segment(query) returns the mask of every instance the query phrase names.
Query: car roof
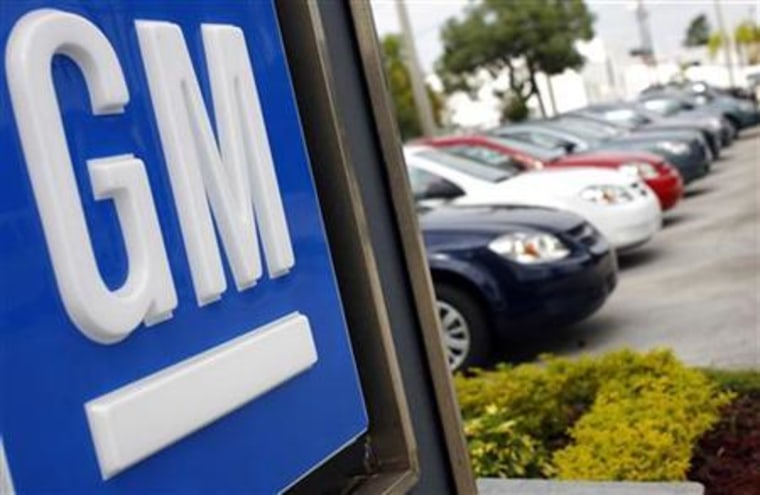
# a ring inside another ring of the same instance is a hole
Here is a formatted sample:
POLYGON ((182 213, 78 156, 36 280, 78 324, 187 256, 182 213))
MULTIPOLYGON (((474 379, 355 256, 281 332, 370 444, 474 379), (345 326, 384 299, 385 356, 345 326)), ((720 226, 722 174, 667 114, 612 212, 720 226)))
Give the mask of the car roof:
POLYGON ((621 109, 633 109, 635 106, 635 102, 625 101, 616 101, 614 102, 600 103, 586 106, 577 110, 577 112, 590 111, 603 111, 621 109))
POLYGON ((498 127, 495 131, 498 135, 499 130, 519 131, 521 129, 535 129, 548 130, 560 135, 577 136, 573 132, 562 126, 560 124, 547 119, 540 120, 533 120, 523 123, 498 127))

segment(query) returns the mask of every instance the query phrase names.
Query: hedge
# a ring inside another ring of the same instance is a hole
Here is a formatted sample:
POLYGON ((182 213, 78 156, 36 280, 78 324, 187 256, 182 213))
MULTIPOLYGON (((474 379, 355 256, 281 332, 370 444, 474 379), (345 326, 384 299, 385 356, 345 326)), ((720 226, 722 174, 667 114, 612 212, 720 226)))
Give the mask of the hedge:
POLYGON ((684 366, 668 351, 659 350, 643 354, 625 350, 598 357, 586 357, 574 360, 543 356, 539 363, 516 366, 501 365, 492 371, 476 371, 470 376, 458 375, 455 379, 474 471, 477 476, 494 477, 536 477, 570 479, 664 481, 685 479, 694 443, 718 418, 719 409, 731 400, 731 394, 720 390, 704 373, 684 366))

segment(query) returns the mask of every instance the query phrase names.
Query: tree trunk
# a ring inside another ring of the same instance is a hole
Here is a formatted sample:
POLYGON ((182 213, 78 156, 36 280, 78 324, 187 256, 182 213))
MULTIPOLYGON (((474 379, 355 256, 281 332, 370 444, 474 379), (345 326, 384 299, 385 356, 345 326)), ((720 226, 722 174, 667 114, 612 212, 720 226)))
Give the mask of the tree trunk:
POLYGON ((547 115, 544 103, 539 89, 537 84, 535 70, 532 64, 528 63, 527 65, 530 76, 531 94, 537 97, 542 118, 546 118, 547 115))
POLYGON ((736 49, 738 63, 739 67, 747 65, 747 60, 745 48, 745 44, 735 41, 735 45, 736 49))

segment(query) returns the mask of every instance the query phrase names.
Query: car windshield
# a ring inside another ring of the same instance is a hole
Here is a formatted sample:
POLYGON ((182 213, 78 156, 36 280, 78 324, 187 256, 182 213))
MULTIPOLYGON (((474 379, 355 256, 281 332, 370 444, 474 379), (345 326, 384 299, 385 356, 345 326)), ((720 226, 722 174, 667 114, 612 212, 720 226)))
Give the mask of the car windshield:
POLYGON ((497 166, 507 171, 511 171, 518 173, 524 171, 525 167, 518 161, 508 155, 485 146, 473 145, 460 145, 456 146, 448 146, 444 149, 449 153, 476 161, 484 164, 497 166))
POLYGON ((629 108, 620 108, 616 109, 609 109, 600 113, 605 120, 622 125, 629 128, 633 128, 650 123, 650 119, 629 108))
POLYGON ((580 125, 563 125, 555 122, 550 124, 550 127, 561 130, 592 145, 599 144, 608 139, 609 136, 601 135, 593 130, 580 125))
POLYGON ((682 106, 678 101, 670 99, 651 99, 643 102, 643 107, 662 116, 670 116, 675 114, 682 110, 682 106))
POLYGON ((611 138, 619 136, 623 133, 619 127, 601 122, 570 116, 563 116, 552 120, 563 127, 573 130, 577 129, 581 131, 599 136, 605 136, 611 138))
POLYGON ((507 138, 494 134, 489 134, 488 139, 494 142, 531 156, 543 162, 550 162, 564 156, 565 153, 554 148, 547 148, 539 146, 520 140, 507 138))
POLYGON ((489 182, 500 182, 516 175, 517 171, 512 167, 505 169, 500 165, 492 163, 483 163, 439 150, 426 150, 418 153, 417 155, 451 169, 489 182))

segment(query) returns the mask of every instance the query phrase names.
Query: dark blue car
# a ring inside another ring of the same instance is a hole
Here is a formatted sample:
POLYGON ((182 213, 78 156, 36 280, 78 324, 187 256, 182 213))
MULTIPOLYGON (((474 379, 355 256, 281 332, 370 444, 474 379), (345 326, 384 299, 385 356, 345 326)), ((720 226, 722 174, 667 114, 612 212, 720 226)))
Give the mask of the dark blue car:
POLYGON ((490 207, 420 209, 420 222, 437 297, 437 303, 450 365, 455 370, 487 363, 495 347, 504 340, 524 334, 550 330, 554 327, 568 325, 588 317, 600 308, 614 288, 617 280, 617 263, 614 253, 602 235, 586 221, 571 213, 541 208, 515 207, 490 207))

